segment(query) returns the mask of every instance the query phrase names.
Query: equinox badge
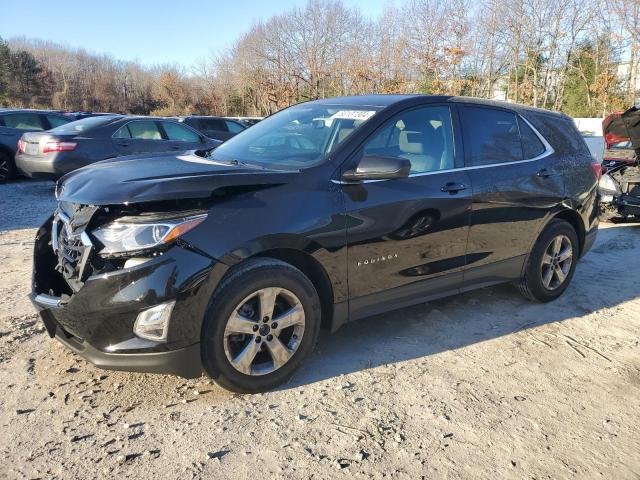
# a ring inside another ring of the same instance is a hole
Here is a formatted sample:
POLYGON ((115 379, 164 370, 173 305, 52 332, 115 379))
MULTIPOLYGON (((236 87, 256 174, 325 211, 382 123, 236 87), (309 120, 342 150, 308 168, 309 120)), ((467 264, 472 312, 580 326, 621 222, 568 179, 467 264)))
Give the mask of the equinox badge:
POLYGON ((386 261, 398 258, 398 254, 397 253, 393 253, 393 254, 386 255, 378 257, 362 260, 358 261, 357 263, 357 267, 363 266, 386 261))

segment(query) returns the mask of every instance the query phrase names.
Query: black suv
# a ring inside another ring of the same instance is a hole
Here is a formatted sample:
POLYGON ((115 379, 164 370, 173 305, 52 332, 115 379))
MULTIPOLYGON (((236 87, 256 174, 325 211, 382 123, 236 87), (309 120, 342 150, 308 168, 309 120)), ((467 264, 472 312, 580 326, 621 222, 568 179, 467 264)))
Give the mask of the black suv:
POLYGON ((333 331, 347 321, 489 285, 513 281, 527 298, 544 302, 556 299, 568 286, 577 263, 594 243, 598 225, 597 183, 589 151, 571 119, 564 115, 517 105, 457 97, 384 95, 328 99, 301 104, 276 113, 205 155, 162 156, 97 164, 70 174, 57 186, 58 210, 36 233, 32 298, 50 334, 93 363, 104 368, 198 376, 203 370, 227 389, 244 392, 264 391, 284 382, 312 350, 321 326, 333 331))
POLYGON ((18 147, 19 140, 23 133, 47 130, 54 128, 72 121, 74 119, 61 113, 53 111, 10 109, 0 109, 0 183, 3 183, 10 179, 15 173, 14 157, 18 147))
POLYGON ((221 117, 207 116, 186 116, 184 117, 178 117, 177 120, 186 124, 207 135, 208 137, 216 140, 225 141, 246 129, 247 127, 238 121, 221 117))

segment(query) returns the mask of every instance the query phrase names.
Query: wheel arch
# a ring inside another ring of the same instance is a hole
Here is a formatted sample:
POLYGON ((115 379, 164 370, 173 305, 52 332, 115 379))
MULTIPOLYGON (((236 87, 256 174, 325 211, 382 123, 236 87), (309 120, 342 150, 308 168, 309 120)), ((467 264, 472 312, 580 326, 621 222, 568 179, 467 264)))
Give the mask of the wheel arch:
POLYGON ((579 243, 579 253, 581 257, 584 249, 586 234, 586 230, 583 221, 581 217, 576 211, 570 209, 566 209, 558 212, 550 218, 549 222, 554 219, 561 219, 566 221, 571 224, 575 231, 578 237, 579 243))
POLYGON ((14 157, 16 152, 11 150, 8 146, 1 144, 0 145, 0 153, 3 153, 10 157, 13 160, 14 157))
POLYGON ((254 258, 259 257, 276 259, 292 265, 306 275, 315 287, 319 297, 321 306, 321 324, 324 329, 331 330, 333 322, 333 314, 334 296, 332 284, 328 274, 320 262, 309 253, 298 249, 278 247, 262 251, 255 254, 247 258, 254 258))

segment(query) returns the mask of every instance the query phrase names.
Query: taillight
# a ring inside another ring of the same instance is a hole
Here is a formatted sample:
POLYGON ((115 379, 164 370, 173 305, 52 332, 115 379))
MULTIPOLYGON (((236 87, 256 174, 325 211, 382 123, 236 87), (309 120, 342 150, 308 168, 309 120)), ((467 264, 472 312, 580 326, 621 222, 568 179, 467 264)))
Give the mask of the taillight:
POLYGON ((49 142, 44 145, 43 150, 43 154, 54 152, 71 151, 75 149, 78 143, 72 142, 49 142))
POLYGON ((25 140, 21 139, 18 141, 17 150, 18 148, 18 153, 23 153, 24 151, 24 141, 25 140))
POLYGON ((599 179, 602 175, 604 172, 602 165, 599 163, 592 163, 591 166, 596 176, 596 179, 599 179))

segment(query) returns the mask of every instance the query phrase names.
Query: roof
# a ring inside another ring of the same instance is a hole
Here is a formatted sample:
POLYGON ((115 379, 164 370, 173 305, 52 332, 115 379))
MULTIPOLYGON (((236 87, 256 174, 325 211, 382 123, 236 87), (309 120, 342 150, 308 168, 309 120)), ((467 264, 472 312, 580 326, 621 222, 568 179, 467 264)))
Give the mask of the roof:
POLYGON ((65 112, 58 110, 36 109, 13 108, 0 108, 0 113, 18 113, 22 112, 37 113, 53 113, 63 115, 65 114, 65 112))
POLYGON ((432 95, 420 94, 374 94, 370 95, 352 96, 329 98, 313 101, 313 103, 329 105, 346 105, 380 107, 387 107, 394 104, 402 102, 410 103, 411 100, 426 100, 430 102, 441 102, 468 103, 505 108, 518 111, 533 111, 541 113, 552 114, 560 116, 565 116, 561 113, 533 107, 516 103, 492 100, 482 98, 461 96, 432 95))

